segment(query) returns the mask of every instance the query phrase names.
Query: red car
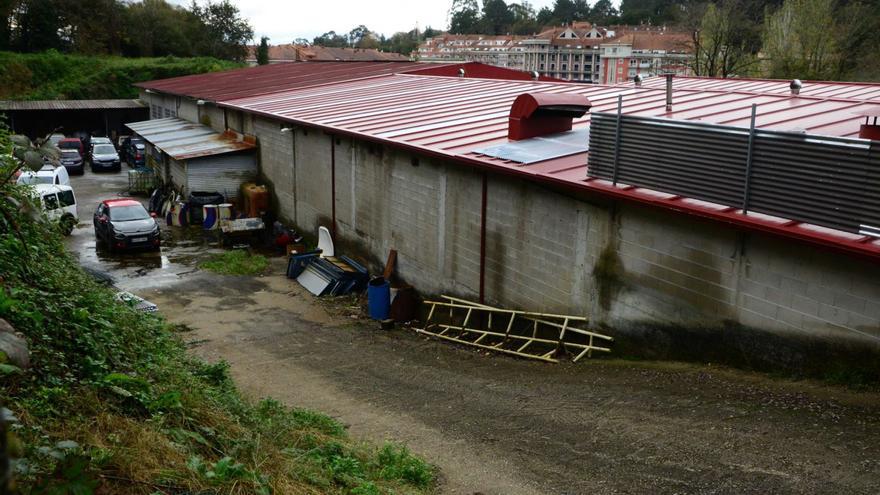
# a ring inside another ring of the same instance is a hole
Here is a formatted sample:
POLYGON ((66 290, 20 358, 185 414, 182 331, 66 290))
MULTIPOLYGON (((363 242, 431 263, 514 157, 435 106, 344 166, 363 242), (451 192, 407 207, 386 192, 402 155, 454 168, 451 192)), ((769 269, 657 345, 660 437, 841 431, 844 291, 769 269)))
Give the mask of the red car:
POLYGON ((69 149, 75 149, 79 154, 81 158, 84 156, 84 147, 80 139, 76 138, 66 138, 58 141, 57 147, 62 150, 69 149))
POLYGON ((112 199, 102 201, 95 212, 93 221, 97 243, 103 242, 109 251, 143 248, 156 250, 160 249, 160 228, 158 222, 144 207, 140 202, 129 199, 112 199))

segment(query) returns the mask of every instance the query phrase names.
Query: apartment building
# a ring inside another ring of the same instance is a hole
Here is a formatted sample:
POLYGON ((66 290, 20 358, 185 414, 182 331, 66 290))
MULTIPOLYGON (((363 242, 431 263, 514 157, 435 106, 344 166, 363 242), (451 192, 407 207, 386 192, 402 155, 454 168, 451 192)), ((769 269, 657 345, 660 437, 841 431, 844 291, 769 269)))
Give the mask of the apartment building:
POLYGON ((475 61, 520 70, 539 73, 544 76, 570 81, 593 83, 615 83, 630 79, 639 73, 650 74, 673 72, 679 75, 688 75, 691 53, 688 34, 650 26, 625 26, 597 27, 586 21, 550 28, 532 36, 443 35, 427 39, 414 55, 423 61, 475 61))

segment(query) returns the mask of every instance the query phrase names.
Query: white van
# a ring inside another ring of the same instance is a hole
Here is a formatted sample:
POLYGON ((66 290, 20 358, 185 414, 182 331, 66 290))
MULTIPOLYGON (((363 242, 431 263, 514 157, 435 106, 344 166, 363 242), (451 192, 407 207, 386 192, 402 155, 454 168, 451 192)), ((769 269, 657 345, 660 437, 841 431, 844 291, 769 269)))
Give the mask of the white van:
POLYGON ((67 185, 41 184, 33 185, 35 196, 39 198, 42 210, 50 220, 58 222, 61 230, 64 235, 69 235, 78 222, 78 216, 76 199, 72 188, 67 185))
POLYGON ((38 185, 59 185, 70 186, 69 174, 64 166, 57 167, 50 165, 44 165, 39 171, 35 172, 27 170, 21 172, 17 180, 17 184, 38 185))

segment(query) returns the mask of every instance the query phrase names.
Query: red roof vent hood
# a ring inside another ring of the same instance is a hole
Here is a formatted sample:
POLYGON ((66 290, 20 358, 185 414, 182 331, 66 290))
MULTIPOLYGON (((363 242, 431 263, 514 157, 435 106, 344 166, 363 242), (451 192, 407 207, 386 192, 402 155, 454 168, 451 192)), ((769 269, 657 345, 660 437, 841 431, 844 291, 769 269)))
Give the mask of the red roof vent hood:
POLYGON ((576 94, 526 93, 518 96, 511 107, 509 117, 508 138, 512 140, 520 140, 572 130, 572 119, 581 117, 589 111, 591 104, 586 96, 576 94))

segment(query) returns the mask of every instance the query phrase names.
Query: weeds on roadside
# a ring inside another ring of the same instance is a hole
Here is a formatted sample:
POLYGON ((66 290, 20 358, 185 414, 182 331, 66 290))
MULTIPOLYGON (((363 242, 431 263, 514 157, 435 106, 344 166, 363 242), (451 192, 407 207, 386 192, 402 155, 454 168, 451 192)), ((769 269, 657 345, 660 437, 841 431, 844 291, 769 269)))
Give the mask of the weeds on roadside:
MULTIPOLYGON (((0 186, 0 262, 0 317, 10 322, 28 340, 32 368, 0 374, 0 392, 17 419, 11 429, 20 447, 14 465, 18 488, 24 494, 51 493, 151 494, 164 493, 284 494, 288 493, 423 494, 430 487, 434 474, 429 466, 400 447, 387 446, 380 449, 352 442, 339 422, 316 412, 289 408, 269 399, 254 403, 243 398, 231 380, 226 363, 209 364, 188 355, 180 338, 180 328, 167 325, 162 319, 114 302, 113 292, 91 280, 65 252, 58 233, 41 223, 29 221, 17 208, 15 186, 0 186)), ((0 131, 0 161, 6 148, 0 131)))
POLYGON ((199 268, 222 274, 231 275, 256 275, 264 272, 269 265, 269 261, 265 256, 257 254, 252 254, 245 250, 233 250, 218 254, 199 264, 199 268))

